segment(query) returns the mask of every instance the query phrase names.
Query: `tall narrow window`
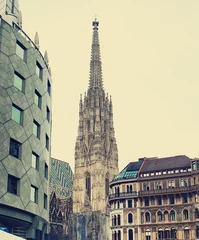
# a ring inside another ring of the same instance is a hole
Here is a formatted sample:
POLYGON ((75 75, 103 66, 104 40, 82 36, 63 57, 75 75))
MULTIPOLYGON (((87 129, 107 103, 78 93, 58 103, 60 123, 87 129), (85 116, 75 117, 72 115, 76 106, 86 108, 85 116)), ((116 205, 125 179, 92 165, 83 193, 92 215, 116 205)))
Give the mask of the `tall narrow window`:
POLYGON ((150 216, 149 212, 146 212, 145 215, 145 220, 146 222, 150 222, 150 216))
POLYGON ((132 213, 129 213, 128 216, 128 223, 133 223, 133 217, 132 213))
POLYGON ((33 134, 38 138, 40 138, 40 126, 34 119, 33 124, 33 134))
POLYGON ((133 240, 133 230, 131 228, 128 232, 128 240, 133 240))
POLYGON ((36 73, 40 79, 42 79, 43 71, 43 70, 39 62, 36 62, 36 73))
POLYGON ((175 221, 175 211, 173 209, 170 213, 170 221, 175 221))
POLYGON ((19 124, 22 124, 22 113, 23 111, 17 106, 13 104, 12 107, 12 119, 19 124))
POLYGON ((14 86, 21 91, 24 91, 24 78, 19 74, 20 73, 14 72, 14 86))
POLYGON ((49 95, 51 95, 51 85, 49 80, 48 79, 47 86, 47 90, 49 95))
POLYGON ((50 121, 50 111, 47 105, 46 110, 46 117, 48 121, 49 123, 50 121))
POLYGON ((44 209, 47 209, 47 196, 48 195, 44 194, 44 209))
POLYGON ((41 103, 42 99, 41 96, 38 91, 35 90, 35 96, 34 101, 37 106, 41 109, 41 107, 42 101, 41 103))
POLYGON ((37 171, 39 168, 39 156, 33 152, 32 153, 32 167, 36 169, 37 171))
POLYGON ((189 216, 188 214, 188 210, 185 209, 183 212, 183 218, 184 220, 188 220, 189 216))
POLYGON ((36 203, 38 203, 38 188, 34 187, 36 186, 31 185, 31 193, 30 200, 36 203))
POLYGON ((121 240, 121 231, 119 229, 118 234, 118 240, 121 240))
POLYGON ((14 14, 15 10, 14 12, 15 6, 15 0, 12 0, 12 2, 11 13, 14 14))
POLYGON ((121 217, 122 216, 118 215, 118 225, 121 225, 121 217))
POLYGON ((46 148, 49 152, 49 138, 47 134, 46 135, 46 148))
POLYGON ((150 229, 146 229, 146 240, 151 240, 151 236, 150 229))
POLYGON ((9 175, 8 176, 8 192, 13 193, 11 194, 19 195, 19 189, 18 185, 19 183, 19 179, 13 176, 9 175))
POLYGON ((48 178, 48 166, 45 162, 44 172, 44 176, 47 180, 48 178))
POLYGON ((20 153, 21 147, 21 143, 20 143, 13 139, 10 139, 10 152, 9 150, 10 155, 16 158, 20 159, 20 153))
POLYGON ((158 221, 161 222, 162 220, 162 212, 160 210, 158 213, 158 221))
POLYGON ((105 179, 105 196, 108 197, 109 195, 109 176, 107 172, 105 179))
POLYGON ((18 41, 16 43, 16 53, 21 59, 25 61, 25 56, 26 58, 25 54, 26 55, 25 53, 26 49, 23 45, 23 44, 18 41))
POLYGON ((91 199, 91 180, 90 175, 87 171, 86 176, 86 193, 89 199, 90 201, 91 199))

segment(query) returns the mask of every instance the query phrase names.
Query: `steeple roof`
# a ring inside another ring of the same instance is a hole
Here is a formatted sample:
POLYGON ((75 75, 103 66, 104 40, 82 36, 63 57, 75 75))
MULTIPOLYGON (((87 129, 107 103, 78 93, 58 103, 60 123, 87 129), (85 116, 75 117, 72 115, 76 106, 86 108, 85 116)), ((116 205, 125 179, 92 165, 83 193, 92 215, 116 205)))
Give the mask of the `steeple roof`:
POLYGON ((96 18, 95 19, 92 24, 93 26, 93 32, 92 47, 91 51, 90 70, 90 75, 89 88, 94 88, 96 87, 103 88, 102 73, 101 61, 100 52, 99 38, 98 33, 98 29, 99 23, 96 18))

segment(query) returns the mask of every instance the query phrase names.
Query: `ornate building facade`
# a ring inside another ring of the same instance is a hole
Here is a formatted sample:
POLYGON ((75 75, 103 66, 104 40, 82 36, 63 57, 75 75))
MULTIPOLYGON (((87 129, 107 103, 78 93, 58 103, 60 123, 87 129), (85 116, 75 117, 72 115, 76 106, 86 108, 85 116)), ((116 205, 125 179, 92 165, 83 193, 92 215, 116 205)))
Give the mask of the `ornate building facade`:
POLYGON ((75 149, 75 167, 73 193, 73 213, 77 215, 83 213, 80 225, 82 226, 82 220, 87 215, 83 214, 90 212, 90 217, 86 217, 83 221, 86 225, 90 225, 90 229, 97 235, 95 236, 90 232, 89 227, 85 227, 85 234, 80 236, 73 235, 73 239, 92 239, 108 239, 108 235, 107 230, 100 229, 104 227, 102 227, 100 215, 103 213, 108 225, 109 225, 109 220, 105 217, 109 215, 107 210, 109 191, 109 183, 118 173, 118 154, 113 123, 113 111, 112 100, 106 95, 103 87, 99 40, 98 31, 99 22, 95 20, 93 23, 93 35, 90 68, 90 78, 88 90, 84 97, 80 99, 79 108, 79 121, 78 134, 75 149), (93 231, 92 229, 96 226, 93 227, 94 222, 98 226, 99 230, 93 231))
POLYGON ((199 202, 198 198, 199 186, 199 159, 191 159, 185 156, 176 156, 174 157, 162 158, 140 159, 139 162, 132 162, 111 182, 110 186, 112 192, 109 197, 111 206, 111 226, 112 240, 143 240, 166 239, 190 239, 195 240, 199 238, 199 202))
POLYGON ((51 74, 47 54, 42 55, 39 49, 39 43, 38 34, 33 42, 26 33, 22 30, 22 23, 21 14, 19 10, 19 1, 2 0, 0 4, 0 108, 0 227, 7 228, 10 233, 30 240, 34 239, 41 240, 46 239, 49 231, 48 223, 49 219, 49 200, 48 196, 49 176, 48 168, 50 159, 51 143, 51 74))

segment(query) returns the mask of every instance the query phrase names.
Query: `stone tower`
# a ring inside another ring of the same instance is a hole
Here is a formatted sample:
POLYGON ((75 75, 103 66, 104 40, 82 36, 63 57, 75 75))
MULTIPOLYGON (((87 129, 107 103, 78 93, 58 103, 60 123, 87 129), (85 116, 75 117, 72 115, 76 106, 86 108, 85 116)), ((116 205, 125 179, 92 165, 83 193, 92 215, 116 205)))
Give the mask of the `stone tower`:
MULTIPOLYGON (((107 214, 108 206, 109 183, 118 173, 118 154, 113 123, 113 110, 111 96, 110 98, 106 95, 103 87, 99 40, 98 35, 98 30, 99 22, 95 20, 93 23, 93 35, 90 68, 90 80, 88 89, 83 98, 83 100, 81 95, 79 106, 79 121, 78 134, 75 149, 75 168, 73 194, 73 212, 77 214, 82 214, 86 212, 96 213, 95 212, 107 214)), ((80 240, 84 238, 76 238, 80 240)))

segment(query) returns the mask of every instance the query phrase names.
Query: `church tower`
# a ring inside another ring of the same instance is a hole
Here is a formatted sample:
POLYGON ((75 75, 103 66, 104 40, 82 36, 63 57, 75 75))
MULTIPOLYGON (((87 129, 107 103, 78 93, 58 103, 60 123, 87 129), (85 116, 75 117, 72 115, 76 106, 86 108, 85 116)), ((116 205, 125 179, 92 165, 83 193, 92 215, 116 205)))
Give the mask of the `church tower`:
POLYGON ((102 70, 100 54, 100 49, 98 31, 99 22, 95 20, 93 23, 93 35, 91 55, 90 66, 90 79, 87 94, 85 93, 84 97, 81 96, 79 106, 79 121, 78 134, 75 149, 75 172, 74 176, 73 203, 73 213, 79 213, 87 211, 88 206, 93 211, 99 211, 106 212, 109 192, 109 183, 118 173, 118 154, 113 123, 113 110, 111 96, 110 98, 106 95, 103 87, 102 74, 102 70))

